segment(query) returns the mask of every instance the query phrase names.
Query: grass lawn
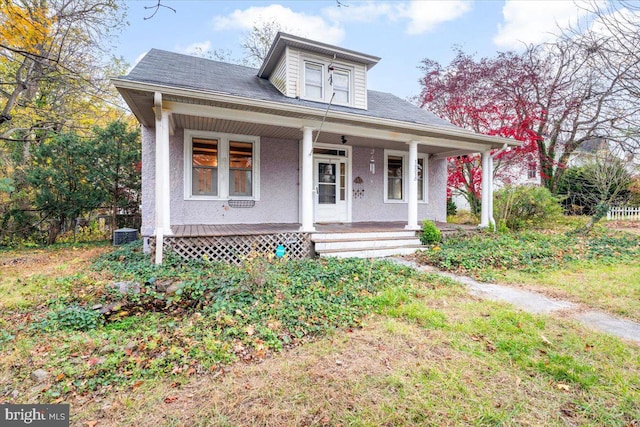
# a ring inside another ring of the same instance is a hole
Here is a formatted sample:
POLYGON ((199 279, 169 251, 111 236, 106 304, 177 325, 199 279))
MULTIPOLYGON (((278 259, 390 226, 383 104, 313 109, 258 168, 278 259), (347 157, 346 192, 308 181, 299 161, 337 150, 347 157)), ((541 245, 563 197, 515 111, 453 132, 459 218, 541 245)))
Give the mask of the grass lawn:
POLYGON ((557 298, 566 299, 640 322, 640 234, 628 232, 635 229, 627 226, 620 231, 605 223, 586 235, 572 233, 570 227, 551 230, 531 230, 515 233, 499 234, 487 233, 470 238, 458 238, 449 240, 440 245, 433 245, 427 250, 417 255, 418 262, 430 264, 442 269, 476 277, 481 280, 511 284, 535 290, 557 298))
POLYGON ((113 252, 101 246, 28 253, 0 253, 3 300, 0 316, 0 403, 70 402, 73 426, 154 426, 315 425, 320 426, 439 425, 629 426, 640 421, 640 348, 563 320, 526 314, 505 305, 474 299, 460 284, 388 263, 362 260, 281 261, 255 256, 239 268, 207 263, 183 265, 171 261, 161 268, 151 265, 135 246, 113 252), (123 296, 104 286, 112 280, 138 281, 142 293, 123 296), (32 371, 41 368, 49 374, 41 383, 31 378, 32 371), (176 293, 159 291, 161 285, 175 285, 176 293), (108 309, 104 316, 96 316, 97 303, 108 309), (90 264, 90 260, 104 252, 108 253, 90 264), (12 297, 4 302, 5 291, 12 297))
POLYGON ((601 309, 640 322, 640 258, 635 262, 607 263, 569 263, 563 269, 541 273, 528 273, 512 270, 506 271, 497 277, 499 282, 515 284, 539 291, 559 298, 568 299, 591 307, 601 309))

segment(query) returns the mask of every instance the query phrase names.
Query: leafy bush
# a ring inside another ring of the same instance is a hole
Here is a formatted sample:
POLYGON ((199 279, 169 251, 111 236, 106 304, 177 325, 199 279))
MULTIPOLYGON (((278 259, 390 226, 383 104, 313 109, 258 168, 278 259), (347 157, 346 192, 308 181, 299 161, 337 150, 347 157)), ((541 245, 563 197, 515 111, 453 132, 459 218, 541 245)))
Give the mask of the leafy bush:
POLYGON ((640 255, 640 238, 632 236, 617 236, 604 231, 598 231, 589 236, 576 233, 558 234, 528 231, 524 232, 502 234, 484 233, 468 237, 455 237, 448 239, 440 246, 420 252, 415 256, 419 262, 436 266, 441 269, 463 273, 476 273, 489 270, 515 269, 533 273, 562 267, 565 263, 576 260, 597 260, 614 262, 621 259, 633 260, 640 255))
POLYGON ((71 306, 54 311, 50 313, 46 320, 42 322, 41 327, 46 330, 69 330, 86 331, 94 329, 102 325, 103 321, 102 315, 98 311, 88 308, 76 306, 71 306))
POLYGON ((440 242, 442 240, 442 236, 440 231, 432 220, 424 220, 422 224, 422 230, 420 236, 421 241, 424 245, 436 243, 440 242))
POLYGON ((507 227, 513 230, 517 230, 525 228, 532 225, 536 226, 547 220, 553 220, 562 214, 562 209, 557 198, 553 196, 547 188, 535 186, 516 186, 503 189, 496 192, 494 198, 494 209, 497 215, 496 220, 503 221, 507 227))

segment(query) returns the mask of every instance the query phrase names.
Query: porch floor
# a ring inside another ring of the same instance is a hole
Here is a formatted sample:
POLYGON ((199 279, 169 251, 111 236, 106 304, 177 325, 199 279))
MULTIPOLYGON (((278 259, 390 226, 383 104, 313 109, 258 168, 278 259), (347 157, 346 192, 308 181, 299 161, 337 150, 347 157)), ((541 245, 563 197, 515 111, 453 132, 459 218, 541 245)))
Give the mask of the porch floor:
MULTIPOLYGON (((298 232, 300 228, 300 224, 290 223, 283 223, 281 224, 223 224, 213 225, 209 224, 177 225, 172 226, 173 237, 199 237, 222 236, 241 236, 284 233, 298 232)), ((348 233, 365 232, 400 231, 405 229, 406 222, 394 221, 388 222, 364 222, 342 223, 319 223, 315 224, 316 232, 321 233, 348 233)), ((436 222, 437 227, 444 232, 450 231, 464 230, 468 231, 477 229, 475 226, 452 224, 441 222, 436 222)))

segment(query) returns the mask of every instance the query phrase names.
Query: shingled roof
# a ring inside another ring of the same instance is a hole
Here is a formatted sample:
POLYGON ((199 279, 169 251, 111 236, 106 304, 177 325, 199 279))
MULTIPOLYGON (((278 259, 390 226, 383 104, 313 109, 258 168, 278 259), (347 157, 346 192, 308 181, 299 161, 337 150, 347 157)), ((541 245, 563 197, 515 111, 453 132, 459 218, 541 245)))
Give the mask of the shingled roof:
MULTIPOLYGON (((127 75, 119 78, 121 80, 180 88, 212 93, 218 93, 291 105, 297 105, 317 109, 323 112, 327 109, 327 104, 283 96, 268 80, 257 77, 258 69, 155 49, 151 49, 127 75)), ((436 116, 390 93, 368 90, 368 110, 334 105, 330 106, 332 111, 340 111, 375 118, 382 118, 423 125, 455 128, 459 128, 436 116)))

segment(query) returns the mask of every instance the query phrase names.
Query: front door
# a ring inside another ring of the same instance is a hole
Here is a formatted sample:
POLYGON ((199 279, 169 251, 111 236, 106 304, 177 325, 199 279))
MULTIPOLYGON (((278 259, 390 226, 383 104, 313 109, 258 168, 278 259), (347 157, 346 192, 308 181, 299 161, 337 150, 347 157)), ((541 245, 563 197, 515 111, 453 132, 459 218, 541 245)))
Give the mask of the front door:
POLYGON ((316 192, 314 211, 314 221, 318 223, 329 222, 344 222, 348 221, 347 189, 348 177, 348 166, 346 157, 324 157, 315 155, 314 158, 314 184, 316 192))

